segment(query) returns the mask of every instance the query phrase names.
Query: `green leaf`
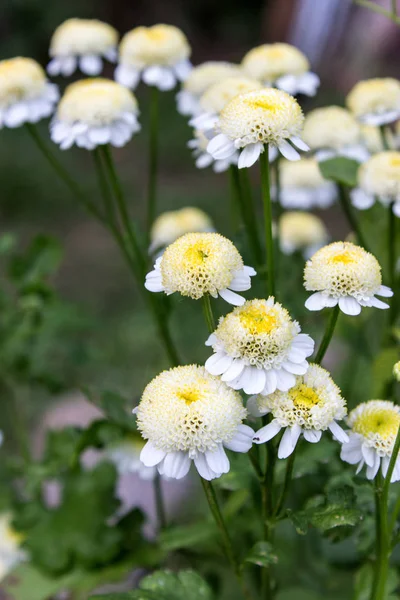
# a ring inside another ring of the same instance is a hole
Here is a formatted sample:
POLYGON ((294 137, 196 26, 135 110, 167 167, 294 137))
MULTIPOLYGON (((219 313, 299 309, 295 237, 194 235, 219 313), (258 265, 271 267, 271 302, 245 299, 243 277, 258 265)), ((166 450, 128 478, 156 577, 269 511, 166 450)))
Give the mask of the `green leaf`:
MULTIPOLYGON (((357 572, 355 576, 354 591, 354 600, 369 600, 371 596, 371 591, 373 583, 374 571, 372 564, 364 564, 357 572)), ((398 597, 390 595, 395 592, 399 584, 399 577, 395 569, 389 569, 386 586, 385 600, 392 600, 390 599, 398 597)))
POLYGON ((161 547, 166 551, 174 551, 179 549, 195 547, 207 541, 216 535, 217 530, 213 522, 202 521, 197 523, 184 526, 179 526, 170 528, 160 533, 159 540, 161 547))
POLYGON ((119 394, 111 391, 106 391, 99 393, 85 387, 82 391, 88 398, 92 402, 102 410, 107 418, 112 422, 129 431, 137 431, 135 419, 132 414, 132 408, 127 400, 119 394))
POLYGON ((319 163, 319 168, 324 178, 331 181, 351 187, 355 187, 357 184, 357 174, 360 163, 352 159, 341 157, 337 157, 320 162, 319 163))
POLYGON ((304 535, 308 532, 309 526, 309 520, 304 510, 303 512, 299 511, 298 512, 294 512, 290 510, 287 510, 287 514, 289 519, 295 527, 296 532, 300 535, 304 535))
POLYGON ((10 264, 9 272, 10 276, 17 284, 25 286, 30 285, 55 272, 61 262, 62 254, 62 250, 58 241, 50 236, 38 235, 33 240, 28 248, 23 254, 19 254, 13 257, 10 264))
POLYGON ((265 567, 272 564, 276 564, 278 561, 278 557, 273 551, 272 545, 268 542, 264 541, 260 541, 255 544, 249 553, 243 561, 250 563, 255 564, 261 567, 265 567))

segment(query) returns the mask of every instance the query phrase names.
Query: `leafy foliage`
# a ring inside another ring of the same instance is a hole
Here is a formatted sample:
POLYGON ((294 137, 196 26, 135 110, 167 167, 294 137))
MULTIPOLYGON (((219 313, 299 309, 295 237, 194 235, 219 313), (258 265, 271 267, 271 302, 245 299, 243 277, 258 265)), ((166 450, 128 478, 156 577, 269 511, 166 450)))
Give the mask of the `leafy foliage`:
POLYGON ((357 184, 357 172, 360 165, 357 161, 343 157, 336 157, 331 159, 325 160, 320 162, 319 165, 320 170, 324 178, 349 187, 355 187, 357 184))

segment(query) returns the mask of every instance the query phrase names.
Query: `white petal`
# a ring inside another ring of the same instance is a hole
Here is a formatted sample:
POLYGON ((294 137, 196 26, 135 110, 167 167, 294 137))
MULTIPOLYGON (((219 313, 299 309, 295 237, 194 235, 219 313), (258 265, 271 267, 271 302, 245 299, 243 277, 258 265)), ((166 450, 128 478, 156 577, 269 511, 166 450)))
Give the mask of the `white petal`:
POLYGON ((390 461, 390 457, 386 456, 382 458, 382 473, 384 478, 386 478, 387 473, 390 461))
POLYGON ((282 437, 278 450, 278 458, 283 459, 287 458, 293 452, 297 442, 298 438, 300 435, 301 431, 301 427, 295 425, 293 428, 287 427, 282 437), (292 433, 292 429, 296 428, 294 436, 292 433), (299 432, 297 428, 300 428, 299 432))
POLYGON ((249 451, 252 446, 255 433, 253 429, 245 424, 238 425, 237 431, 230 441, 223 443, 225 447, 230 450, 241 453, 245 453, 249 451))
POLYGON ((224 289, 226 290, 219 290, 219 296, 221 297, 227 302, 233 305, 234 306, 241 306, 245 303, 245 299, 243 297, 228 289, 224 289))
POLYGON ((79 66, 82 72, 92 76, 94 75, 98 75, 101 73, 103 65, 102 59, 96 55, 83 55, 79 60, 79 66))
POLYGON ((312 350, 310 354, 306 354, 307 351, 301 346, 295 346, 293 344, 289 351, 287 359, 292 363, 296 363, 297 364, 303 363, 306 357, 312 354, 312 350))
POLYGON ((250 266, 246 266, 246 264, 243 268, 244 273, 250 276, 250 277, 255 276, 257 275, 257 271, 252 267, 250 266))
POLYGON ((209 358, 206 362, 205 367, 210 374, 217 376, 221 375, 231 366, 234 359, 230 356, 226 354, 221 355, 214 355, 209 358), (218 356, 218 359, 213 358, 216 356, 218 356))
POLYGON ((103 127, 93 127, 89 129, 88 134, 89 138, 91 142, 97 145, 103 145, 109 143, 111 136, 111 129, 108 125, 103 127))
POLYGON ((260 155, 263 150, 263 144, 260 142, 252 144, 247 144, 241 152, 239 157, 238 166, 239 169, 250 167, 257 161, 260 155))
POLYGON ((206 346, 210 346, 214 345, 217 341, 217 338, 215 334, 213 332, 208 338, 205 343, 206 346))
POLYGON ((162 278, 161 274, 158 270, 154 270, 146 275, 146 279, 144 285, 146 289, 152 292, 160 292, 165 291, 162 282, 162 278))
POLYGON ((381 459, 376 452, 374 458, 374 462, 372 466, 367 466, 366 474, 368 479, 370 480, 374 479, 379 469, 381 460, 381 459))
POLYGON ((213 157, 213 158, 217 160, 229 158, 233 154, 237 151, 232 140, 227 136, 223 134, 218 134, 208 143, 207 150, 213 157))
POLYGON ((257 394, 262 392, 265 386, 266 378, 265 371, 261 369, 253 368, 252 373, 251 379, 244 385, 243 389, 246 394, 257 394))
POLYGON ((322 434, 322 430, 304 429, 303 432, 303 436, 305 440, 311 443, 316 443, 320 441, 322 434))
POLYGON ((229 285, 229 288, 234 291, 246 291, 251 288, 251 282, 250 277, 242 273, 234 277, 229 285))
POLYGON ((308 151, 311 149, 310 148, 300 137, 296 136, 292 136, 290 139, 291 142, 299 149, 304 151, 308 151))
POLYGON ((373 195, 368 194, 360 188, 354 188, 350 193, 351 202, 353 206, 359 210, 365 210, 371 208, 375 202, 375 199, 373 195))
POLYGON ((18 127, 28 120, 29 114, 28 104, 24 102, 20 102, 11 106, 5 111, 3 119, 6 126, 10 128, 14 128, 18 127))
POLYGON ((301 363, 293 363, 287 360, 282 363, 281 366, 284 369, 288 372, 297 375, 304 375, 307 371, 309 366, 306 360, 301 363))
POLYGON ((173 72, 170 68, 157 65, 153 65, 145 69, 142 74, 142 79, 147 85, 154 86, 158 87, 160 90, 165 91, 170 90, 174 88, 176 84, 176 80, 175 76, 173 72))
POLYGON ((163 469, 163 474, 169 477, 176 479, 180 479, 187 475, 190 468, 191 460, 189 457, 188 452, 178 451, 167 453, 164 460, 163 469))
POLYGON ((354 297, 349 296, 339 298, 339 307, 343 313, 348 315, 353 316, 360 314, 361 310, 361 306, 358 301, 354 297))
POLYGON ((246 405, 247 410, 250 416, 257 417, 257 418, 263 416, 269 412, 268 410, 262 411, 259 409, 258 402, 258 397, 259 396, 255 395, 249 398, 246 405))
POLYGON ((260 444, 264 443, 268 441, 277 435, 282 428, 278 421, 274 419, 267 425, 263 427, 255 433, 253 440, 255 444, 260 444))
POLYGON ((370 299, 371 306, 372 306, 379 309, 389 309, 390 307, 388 304, 372 296, 370 299))
POLYGON ((119 64, 116 68, 114 72, 114 77, 116 81, 122 85, 131 89, 135 89, 136 88, 140 78, 140 71, 136 68, 121 64, 119 64))
POLYGON ((185 59, 177 63, 173 67, 177 77, 180 81, 185 81, 190 73, 193 67, 192 63, 187 59, 185 59))
POLYGON ((381 285, 376 293, 376 295, 378 295, 384 297, 391 297, 393 296, 393 292, 391 288, 387 286, 383 285, 381 285))
POLYGON ((308 353, 306 356, 310 356, 314 351, 315 343, 313 339, 308 334, 300 333, 294 339, 292 344, 292 348, 300 349, 308 353))
POLYGON ((206 168, 210 166, 213 162, 213 157, 209 154, 204 152, 200 154, 197 158, 195 162, 195 166, 200 169, 206 168))
POLYGON ((243 371, 245 367, 245 363, 240 359, 234 359, 231 365, 221 376, 221 380, 225 382, 229 382, 239 377, 243 371))
POLYGON ((392 483, 396 482, 400 480, 400 458, 397 458, 394 469, 392 474, 391 481, 392 483))
POLYGON ((275 371, 277 378, 277 388, 281 391, 287 391, 293 387, 296 382, 296 378, 294 374, 289 373, 283 369, 278 369, 275 371))
POLYGON ((326 303, 328 296, 325 294, 321 292, 315 292, 306 300, 305 305, 306 308, 311 311, 318 311, 326 307, 326 303))
POLYGON ((287 141, 283 140, 278 146, 278 148, 282 155, 286 158, 291 161, 296 161, 301 159, 300 155, 287 141))
POLYGON ((349 441, 343 444, 341 450, 340 456, 342 460, 350 464, 356 464, 363 460, 362 449, 362 439, 358 434, 354 434, 350 432, 349 441))
POLYGON ((152 467, 160 463, 164 458, 166 456, 165 452, 157 448, 149 441, 148 441, 143 448, 140 454, 140 459, 143 464, 148 467, 152 467))
POLYGON ((48 64, 46 68, 47 73, 51 76, 57 76, 60 72, 60 60, 57 58, 53 58, 48 64))
POLYGON ((208 463, 203 453, 198 453, 198 455, 194 458, 194 462, 199 474, 203 479, 210 480, 220 477, 221 473, 217 473, 210 468, 208 463))
POLYGON ((400 201, 396 201, 393 206, 393 212, 395 215, 396 216, 400 218, 400 201))
POLYGON ((206 451, 204 454, 207 462, 211 470, 217 473, 226 473, 230 470, 230 465, 229 460, 222 445, 223 444, 218 444, 216 451, 206 451))
POLYGON ((59 58, 60 70, 60 74, 64 76, 64 77, 68 77, 73 74, 77 67, 77 58, 74 56, 64 56, 59 58))
POLYGON ((372 467, 374 465, 376 452, 375 451, 372 447, 367 446, 363 444, 361 449, 363 457, 367 465, 368 466, 372 467))
POLYGON ((333 435, 340 443, 344 444, 348 442, 349 442, 349 438, 346 432, 340 427, 336 421, 332 421, 328 427, 330 431, 331 431, 333 435))
POLYGON ((263 391, 263 395, 268 395, 276 391, 277 387, 277 383, 278 379, 276 371, 274 369, 270 369, 265 372, 266 374, 266 382, 265 387, 263 391))

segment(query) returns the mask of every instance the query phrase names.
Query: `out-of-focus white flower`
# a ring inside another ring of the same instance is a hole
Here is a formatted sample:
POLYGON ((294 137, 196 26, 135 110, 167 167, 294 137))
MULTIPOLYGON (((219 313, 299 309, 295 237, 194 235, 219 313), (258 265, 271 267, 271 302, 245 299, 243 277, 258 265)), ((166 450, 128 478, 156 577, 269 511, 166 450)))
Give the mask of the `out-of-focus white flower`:
POLYGON ((346 99, 347 108, 364 124, 377 126, 387 124, 395 121, 400 118, 400 82, 392 78, 377 78, 358 82, 349 93, 346 99))
POLYGON ((229 77, 238 77, 243 76, 243 72, 239 65, 223 61, 207 61, 193 68, 183 84, 182 89, 176 96, 178 112, 184 115, 196 115, 200 109, 199 102, 201 97, 210 86, 229 77))
MULTIPOLYGON (((367 149, 370 154, 374 154, 380 152, 386 151, 382 138, 382 134, 379 127, 370 125, 361 125, 361 133, 362 141, 364 145, 367 149)), ((390 149, 396 149, 396 139, 392 132, 389 128, 386 128, 384 133, 386 142, 389 144, 390 149)))
POLYGON ((338 156, 342 156, 362 162, 369 157, 369 153, 362 142, 360 125, 350 111, 338 106, 329 106, 327 107, 315 109, 306 115, 303 132, 302 136, 304 140, 315 153, 317 160, 322 161, 338 156))
POLYGON ((308 299, 305 304, 310 311, 317 311, 327 307, 333 307, 338 304, 341 311, 348 315, 359 315, 362 307, 375 307, 381 309, 386 309, 390 306, 374 296, 392 297, 393 293, 389 287, 382 285, 381 268, 375 257, 360 247, 348 242, 335 242, 318 250, 306 264, 304 274, 304 284, 306 290, 315 292, 308 299))
POLYGON ((237 96, 227 104, 220 114, 214 129, 219 132, 210 142, 207 149, 214 159, 226 159, 241 150, 237 167, 243 168, 252 166, 258 159, 264 148, 265 144, 277 149, 289 160, 297 160, 301 157, 293 145, 302 150, 309 149, 300 137, 304 119, 303 113, 295 98, 283 91, 271 88, 267 88, 237 96))
POLYGON ((50 116, 59 97, 58 89, 56 85, 48 82, 44 70, 37 62, 29 58, 16 57, 11 59, 0 61, 0 129, 4 126, 11 128, 19 127, 25 123, 35 123, 44 118, 50 116))
POLYGON ((47 67, 48 73, 53 76, 60 75, 67 77, 74 73, 78 66, 83 73, 92 76, 100 74, 103 67, 103 58, 115 63, 117 56, 118 32, 111 26, 98 20, 72 18, 61 24, 55 31, 51 40, 49 52, 51 59, 47 67))
POLYGON ((12 516, 8 513, 2 513, 0 516, 0 581, 4 579, 9 572, 13 570, 16 566, 26 558, 26 553, 20 548, 23 540, 23 536, 15 531, 11 526, 12 516))
POLYGON ((210 140, 202 130, 194 130, 194 138, 189 141, 187 147, 193 150, 193 156, 195 159, 195 164, 198 169, 203 169, 212 166, 215 173, 225 172, 232 165, 237 166, 239 156, 239 152, 234 153, 225 159, 214 159, 212 155, 207 150, 208 145, 210 140))
POLYGON ((336 421, 343 419, 347 413, 346 404, 337 385, 333 381, 328 371, 315 364, 311 364, 303 376, 297 376, 295 386, 285 392, 279 391, 267 396, 257 396, 248 400, 248 411, 255 416, 272 414, 272 421, 257 432, 254 437, 254 442, 260 444, 267 442, 277 435, 281 429, 285 429, 278 450, 278 458, 287 458, 294 451, 301 434, 307 442, 316 443, 320 440, 323 432, 329 430, 338 441, 342 443, 347 442, 349 438, 336 421))
POLYGON ((272 85, 287 92, 292 95, 302 93, 311 96, 315 95, 319 86, 320 81, 317 75, 309 71, 309 62, 305 55, 295 47, 284 43, 277 43, 273 44, 265 44, 257 47, 249 51, 245 56, 242 62, 243 70, 250 76, 263 82, 264 85, 272 85))
MULTIPOLYGON (((349 415, 347 421, 352 430, 349 434, 349 441, 342 446, 341 457, 345 462, 352 464, 358 464, 357 473, 366 465, 366 474, 368 479, 373 480, 381 467, 383 476, 386 476, 395 441, 400 423, 400 408, 389 401, 379 400, 371 400, 357 406, 349 415)), ((397 457, 391 480, 392 483, 400 480, 400 458, 397 457)))
POLYGON ((358 171, 358 187, 352 190, 350 194, 352 203, 357 209, 364 210, 370 208, 375 202, 376 197, 383 205, 388 206, 393 203, 393 211, 396 216, 400 217, 400 152, 390 151, 386 151, 374 155, 368 161, 361 165, 358 171))
POLYGON ((140 128, 137 118, 139 112, 136 99, 132 92, 114 81, 99 78, 79 81, 68 86, 58 106, 57 112, 51 124, 51 137, 54 142, 60 145, 60 149, 69 149, 73 144, 91 150, 100 145, 110 143, 114 146, 120 147, 126 144, 140 128))
POLYGON ((151 231, 151 244, 149 249, 150 253, 167 246, 186 233, 201 232, 210 232, 214 230, 214 226, 210 217, 203 211, 196 207, 186 207, 179 210, 163 212, 154 222, 151 231))
POLYGON ((285 212, 281 217, 279 223, 279 239, 281 251, 288 255, 298 251, 302 252, 305 258, 309 258, 320 248, 325 245, 328 239, 328 233, 322 220, 318 217, 310 213, 297 211, 285 212))
POLYGON ((168 295, 176 292, 196 300, 202 298, 205 294, 209 294, 215 298, 219 296, 229 303, 235 305, 240 305, 245 302, 244 298, 235 292, 248 290, 251 286, 251 279, 256 273, 254 269, 243 265, 242 257, 231 241, 217 233, 188 233, 177 240, 167 247, 163 255, 156 260, 153 271, 146 275, 145 288, 152 292, 164 292, 168 295))
POLYGON ((140 478, 144 480, 153 480, 156 474, 156 467, 148 467, 143 464, 140 459, 140 455, 145 443, 139 433, 126 438, 118 442, 108 446, 105 451, 105 455, 115 466, 119 474, 122 475, 130 473, 137 473, 140 478))
POLYGON ((246 394, 262 393, 267 394, 273 393, 276 389, 286 391, 295 385, 295 375, 306 373, 308 366, 306 358, 314 352, 314 342, 307 334, 301 334, 299 324, 291 319, 288 311, 271 297, 266 300, 251 300, 220 319, 217 329, 208 338, 206 345, 212 346, 214 353, 205 363, 206 368, 212 375, 222 375, 222 380, 234 389, 243 389, 246 394))
POLYGON ((335 201, 337 194, 335 184, 324 179, 320 171, 317 161, 313 158, 303 158, 297 162, 283 160, 279 163, 281 188, 280 193, 280 203, 286 209, 292 209, 309 210, 315 208, 325 209, 331 206, 335 201))
POLYGON ((212 480, 229 471, 230 464, 224 448, 237 452, 245 453, 251 448, 254 431, 243 423, 247 413, 239 393, 231 389, 218 378, 209 375, 203 367, 192 365, 175 368, 161 373, 147 385, 139 405, 136 410, 138 427, 144 439, 148 440, 141 453, 141 460, 146 467, 156 466, 160 474, 177 479, 184 477, 189 471, 192 459, 201 477, 207 480, 212 480))
POLYGON ((189 59, 191 51, 187 38, 179 28, 169 25, 160 24, 150 27, 138 27, 128 32, 122 39, 119 49, 119 63, 115 72, 115 79, 120 83, 134 90, 141 79, 148 85, 156 87, 163 91, 172 90, 179 81, 184 81, 189 74, 192 67, 189 59))

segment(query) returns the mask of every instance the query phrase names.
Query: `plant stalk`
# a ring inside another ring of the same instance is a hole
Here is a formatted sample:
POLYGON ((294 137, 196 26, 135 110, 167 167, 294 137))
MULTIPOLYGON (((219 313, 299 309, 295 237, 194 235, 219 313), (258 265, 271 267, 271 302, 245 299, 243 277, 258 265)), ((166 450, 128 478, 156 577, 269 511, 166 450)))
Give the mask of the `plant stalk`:
POLYGON ((149 243, 151 229, 155 218, 157 207, 157 183, 158 161, 158 138, 159 116, 159 91, 157 87, 153 86, 150 89, 150 112, 149 135, 149 162, 148 185, 147 210, 147 225, 146 229, 147 233, 147 240, 149 243))
POLYGON ((322 339, 315 358, 314 363, 321 364, 332 338, 338 318, 340 309, 338 304, 332 310, 324 335, 322 339))
POLYGON ((262 193, 264 212, 265 234, 266 252, 267 276, 267 291, 269 296, 275 296, 275 284, 274 261, 274 247, 272 229, 272 210, 271 201, 270 178, 269 153, 268 144, 265 144, 264 149, 260 156, 261 170, 261 179, 262 193))

